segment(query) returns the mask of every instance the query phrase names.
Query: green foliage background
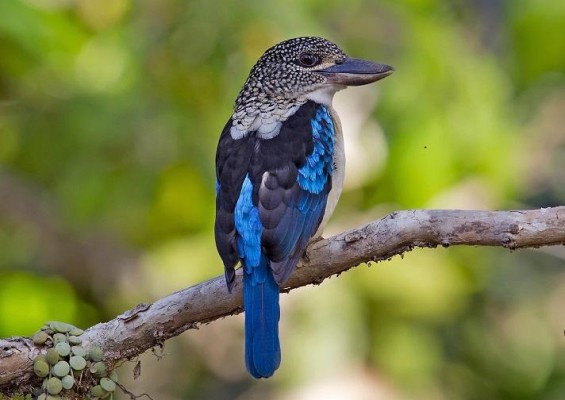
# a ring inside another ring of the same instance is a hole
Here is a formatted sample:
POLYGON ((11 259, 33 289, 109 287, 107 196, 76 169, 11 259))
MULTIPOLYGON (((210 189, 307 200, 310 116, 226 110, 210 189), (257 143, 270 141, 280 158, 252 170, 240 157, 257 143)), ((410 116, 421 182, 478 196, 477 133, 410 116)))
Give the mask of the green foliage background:
MULTIPOLYGON (((140 302, 148 302, 223 272, 212 237, 214 193, 214 152, 219 134, 249 69, 266 48, 283 39, 303 35, 322 35, 338 43, 352 55, 391 64, 398 71, 380 84, 339 93, 336 97, 348 138, 349 159, 347 187, 329 230, 334 233, 378 218, 395 209, 435 207, 493 209, 540 207, 565 204, 565 2, 558 0, 399 0, 216 1, 204 0, 0 0, 0 336, 29 335, 47 320, 62 320, 84 327, 107 320, 140 302)), ((120 369, 121 379, 135 393, 149 392, 154 399, 315 399, 322 398, 375 399, 562 399, 565 392, 565 249, 510 252, 502 249, 452 248, 417 251, 392 261, 353 270, 318 287, 300 289, 282 297, 282 329, 283 363, 278 373, 269 381, 254 381, 244 372, 241 316, 222 320, 167 342, 161 359, 155 353, 142 356, 142 377, 133 381, 130 362, 120 369)))

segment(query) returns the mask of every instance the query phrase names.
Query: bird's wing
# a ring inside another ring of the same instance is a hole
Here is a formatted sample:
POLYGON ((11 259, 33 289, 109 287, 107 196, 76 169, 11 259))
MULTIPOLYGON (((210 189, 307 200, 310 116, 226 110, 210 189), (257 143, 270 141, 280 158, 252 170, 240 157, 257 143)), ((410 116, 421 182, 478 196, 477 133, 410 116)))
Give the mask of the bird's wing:
POLYGON ((217 184, 215 233, 216 245, 225 267, 226 281, 230 290, 234 283, 236 263, 252 254, 253 259, 259 257, 258 251, 266 251, 276 281, 280 285, 285 282, 303 253, 309 240, 316 231, 323 218, 331 183, 335 131, 332 118, 327 108, 310 101, 301 107, 283 123, 278 134, 274 138, 260 139, 252 132, 235 140, 230 135, 231 119, 221 134, 216 157, 217 184), (241 216, 235 215, 238 202, 241 216))
POLYGON ((241 193, 243 183, 247 175, 253 152, 255 139, 250 136, 240 138, 236 140, 231 137, 230 132, 232 121, 231 118, 224 128, 220 137, 216 155, 216 205, 215 238, 217 248, 224 264, 226 281, 230 291, 235 280, 235 267, 239 260, 239 256, 237 252, 237 233, 234 218, 234 210, 241 193))
POLYGON ((328 196, 331 189, 331 176, 333 168, 333 155, 335 134, 333 121, 327 107, 309 101, 299 108, 297 112, 283 123, 280 132, 275 138, 259 141, 260 148, 251 167, 259 169, 252 175, 257 188, 256 201, 262 226, 262 238, 261 243, 271 261, 271 267, 276 281, 280 285, 286 281, 305 250, 309 240, 315 233, 323 218, 328 196))

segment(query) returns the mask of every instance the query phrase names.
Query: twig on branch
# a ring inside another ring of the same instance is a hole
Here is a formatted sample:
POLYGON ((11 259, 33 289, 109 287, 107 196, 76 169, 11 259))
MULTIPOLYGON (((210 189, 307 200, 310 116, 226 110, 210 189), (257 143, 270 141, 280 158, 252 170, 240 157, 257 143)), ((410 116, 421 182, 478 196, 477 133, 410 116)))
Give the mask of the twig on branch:
MULTIPOLYGON (((429 247, 461 245, 486 246, 498 246, 512 249, 559 245, 565 245, 565 206, 533 210, 501 211, 413 210, 395 212, 381 219, 330 238, 311 243, 307 251, 307 260, 303 260, 287 283, 284 291, 310 284, 318 284, 328 277, 345 271, 363 262, 384 260, 411 250, 416 247, 429 247)), ((92 326, 82 335, 84 347, 99 346, 105 350, 105 360, 110 364, 136 356, 187 330, 223 317, 242 312, 241 276, 239 274, 232 294, 228 293, 223 276, 218 277, 174 293, 151 304, 141 304, 110 321, 92 326)), ((0 392, 12 392, 29 386, 33 381, 32 360, 40 351, 28 338, 0 339, 0 392)))

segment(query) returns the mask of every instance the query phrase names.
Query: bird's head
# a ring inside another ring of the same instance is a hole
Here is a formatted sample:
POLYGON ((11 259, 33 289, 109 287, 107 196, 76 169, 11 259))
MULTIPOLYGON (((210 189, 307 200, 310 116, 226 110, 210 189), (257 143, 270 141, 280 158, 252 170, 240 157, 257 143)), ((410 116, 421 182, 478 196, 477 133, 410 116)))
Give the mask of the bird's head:
POLYGON ((384 78, 393 72, 393 67, 368 61, 348 57, 337 45, 325 39, 317 37, 301 37, 284 41, 268 49, 260 58, 252 69, 238 99, 238 103, 262 98, 279 99, 306 99, 329 105, 335 92, 348 86, 357 86, 367 84, 384 78))

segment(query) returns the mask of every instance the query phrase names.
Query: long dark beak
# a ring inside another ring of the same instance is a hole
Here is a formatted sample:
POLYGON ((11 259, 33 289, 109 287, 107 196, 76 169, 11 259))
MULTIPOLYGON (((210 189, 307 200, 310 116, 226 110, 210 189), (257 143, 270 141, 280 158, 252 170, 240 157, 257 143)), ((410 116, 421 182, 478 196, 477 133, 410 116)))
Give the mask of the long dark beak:
POLYGON ((326 77, 328 82, 340 85, 355 86, 363 85, 377 81, 386 77, 393 73, 395 69, 390 66, 382 64, 378 64, 373 62, 359 59, 347 58, 343 63, 334 65, 323 70, 316 71, 326 77))

